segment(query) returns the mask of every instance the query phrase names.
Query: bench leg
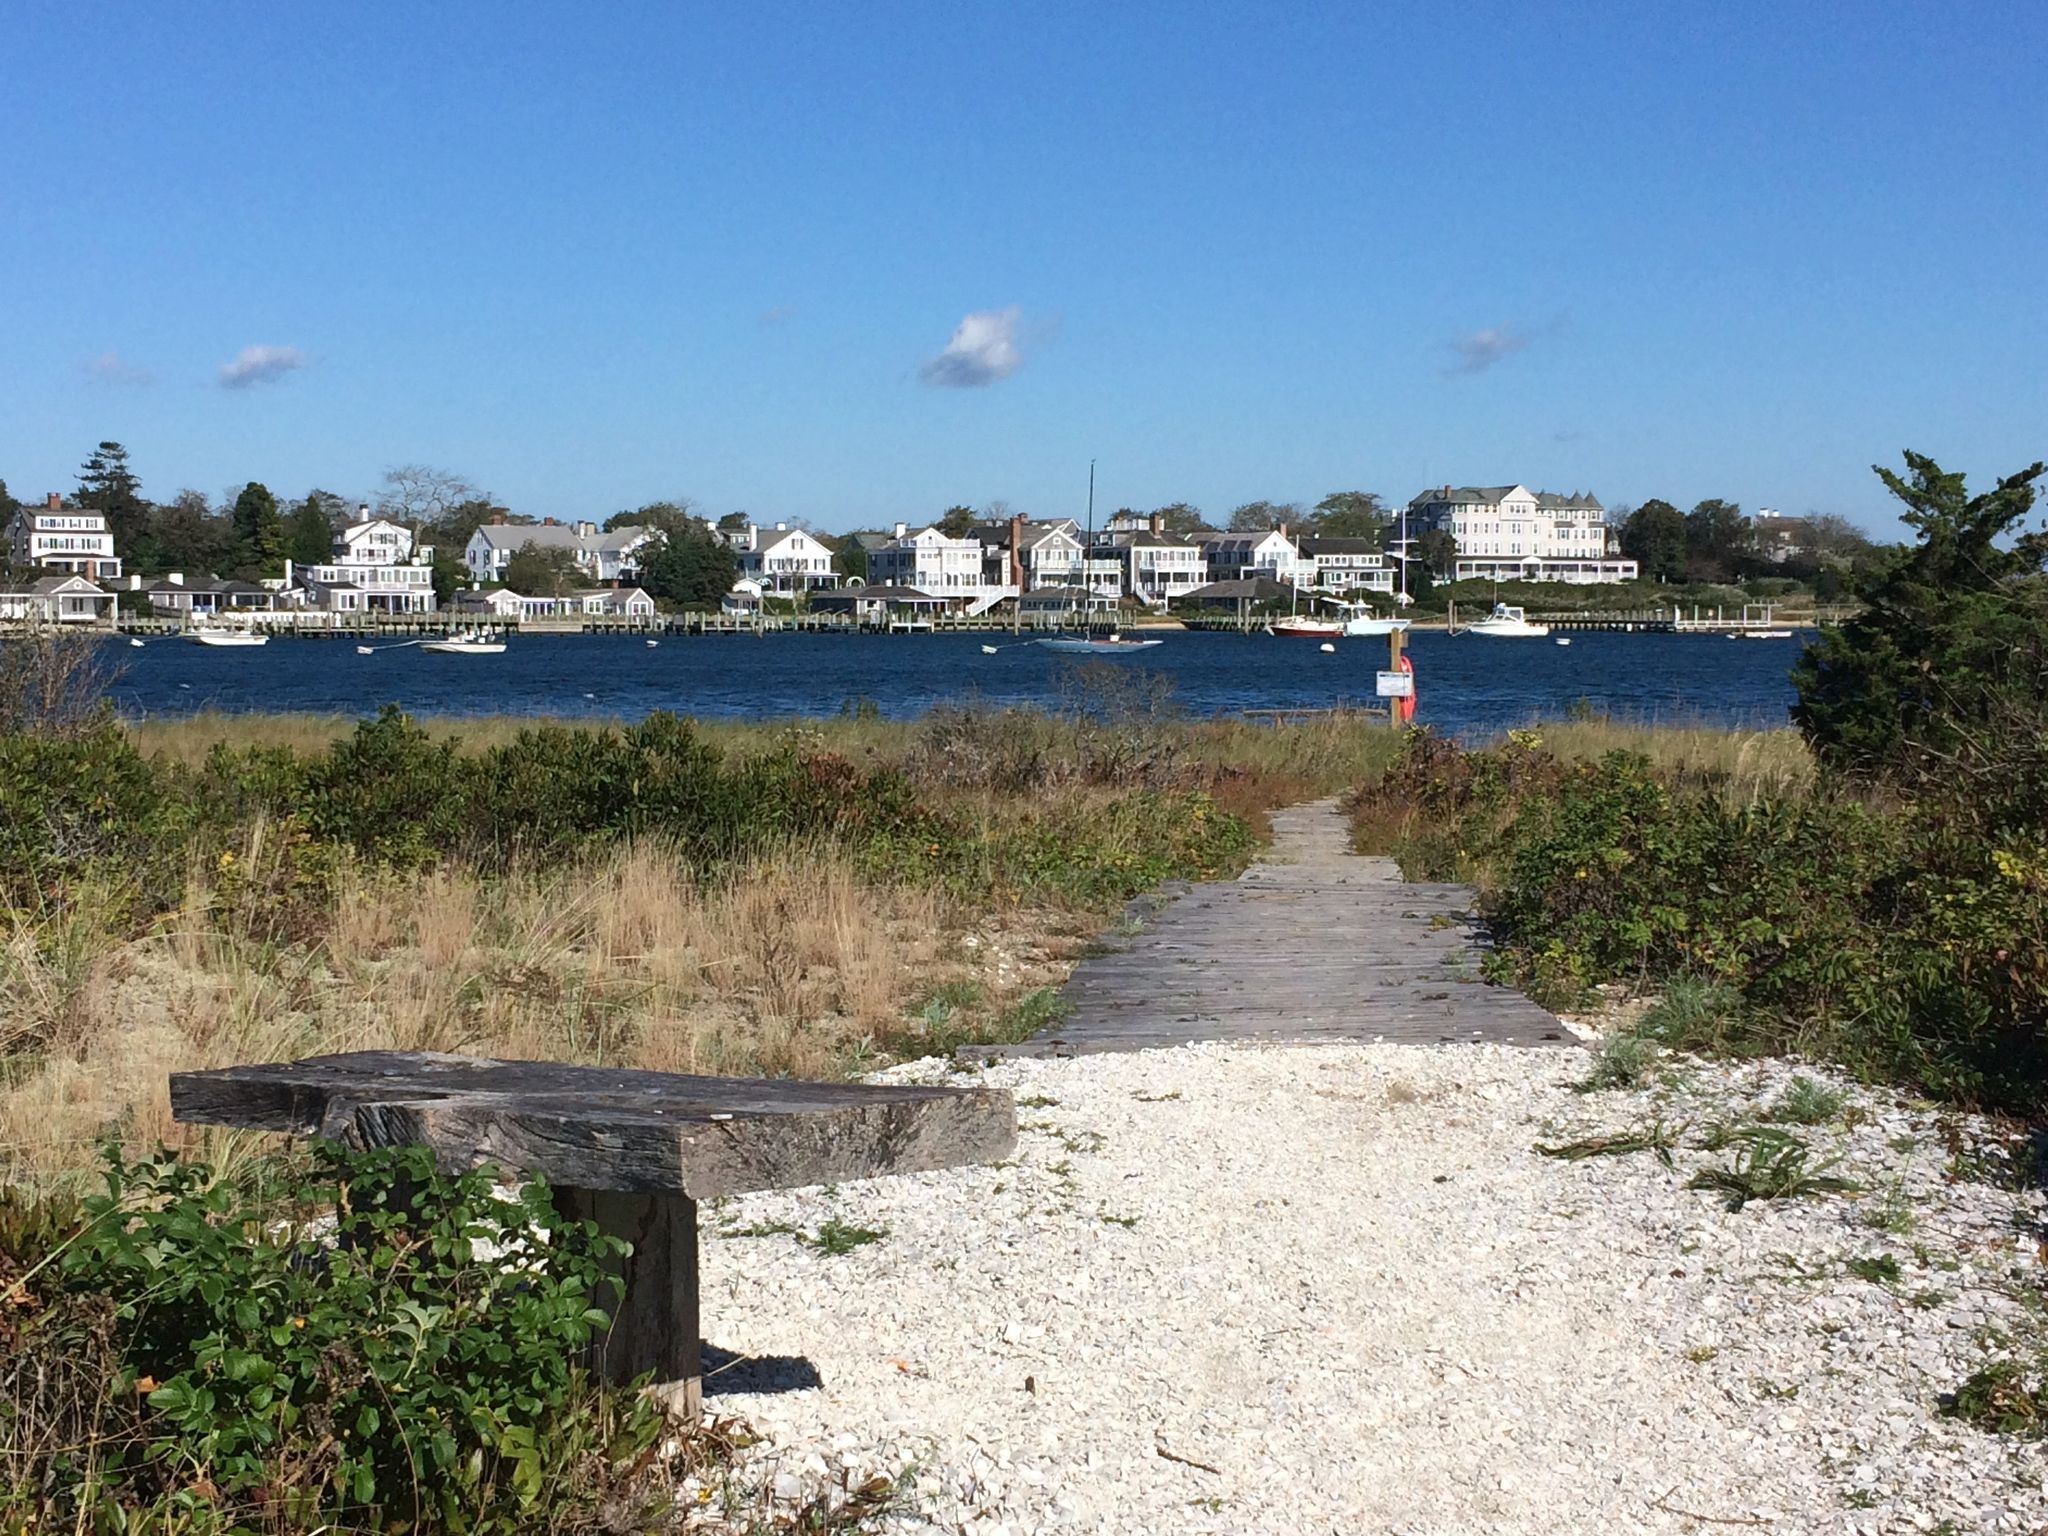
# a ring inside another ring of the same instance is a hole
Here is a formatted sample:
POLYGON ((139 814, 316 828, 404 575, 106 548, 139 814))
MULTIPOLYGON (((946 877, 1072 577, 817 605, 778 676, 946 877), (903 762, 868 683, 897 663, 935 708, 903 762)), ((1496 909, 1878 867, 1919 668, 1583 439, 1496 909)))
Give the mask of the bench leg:
POLYGON ((570 1219, 594 1221, 602 1233, 628 1242, 631 1251, 613 1264, 625 1287, 609 1333, 593 1342, 589 1361, 592 1371, 608 1383, 623 1384, 651 1372, 653 1390, 672 1411, 690 1421, 701 1413, 701 1343, 699 1327, 697 1203, 684 1196, 557 1187, 554 1192, 556 1207, 570 1219))

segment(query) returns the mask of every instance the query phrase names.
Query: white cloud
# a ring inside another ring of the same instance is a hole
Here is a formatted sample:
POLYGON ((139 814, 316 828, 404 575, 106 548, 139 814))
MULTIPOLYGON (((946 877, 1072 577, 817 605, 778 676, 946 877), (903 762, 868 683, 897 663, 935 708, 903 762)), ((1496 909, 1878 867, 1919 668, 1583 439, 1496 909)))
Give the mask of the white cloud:
POLYGON ((221 366, 218 379, 223 387, 234 389, 245 388, 256 384, 274 382, 306 366, 307 360, 302 350, 296 347, 271 345, 251 345, 242 349, 233 360, 221 366))
POLYGON ((976 312, 966 315, 955 329, 945 349, 922 365, 919 376, 929 385, 960 388, 982 387, 1010 376, 1022 365, 1023 359, 1015 337, 1021 316, 1017 307, 976 312))
POLYGON ((151 384, 156 379, 150 370, 128 363, 114 350, 108 350, 84 366, 90 377, 106 384, 136 386, 151 384))
POLYGON ((1447 371, 1454 373, 1476 373, 1484 371, 1528 346, 1532 337, 1512 325, 1481 329, 1452 341, 1449 345, 1461 360, 1447 371))

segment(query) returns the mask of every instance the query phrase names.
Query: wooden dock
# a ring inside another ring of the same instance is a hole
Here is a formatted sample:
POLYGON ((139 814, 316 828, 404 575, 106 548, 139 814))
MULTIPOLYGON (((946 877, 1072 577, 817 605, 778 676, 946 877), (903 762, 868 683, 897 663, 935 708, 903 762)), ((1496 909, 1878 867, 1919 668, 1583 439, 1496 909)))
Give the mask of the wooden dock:
POLYGON ((1174 1046, 1197 1041, 1335 1042, 1491 1042, 1528 1046, 1569 1043, 1572 1038, 1555 1017, 1514 990, 1482 982, 1478 967, 1484 943, 1474 921, 1469 887, 1403 882, 1392 860, 1351 853, 1348 822, 1333 799, 1276 812, 1274 847, 1238 880, 1199 884, 1159 906, 1132 937, 1110 940, 1107 951, 1081 962, 1064 990, 1067 1018, 1019 1045, 964 1048, 962 1058, 986 1059, 1010 1055, 1070 1055, 1174 1046))

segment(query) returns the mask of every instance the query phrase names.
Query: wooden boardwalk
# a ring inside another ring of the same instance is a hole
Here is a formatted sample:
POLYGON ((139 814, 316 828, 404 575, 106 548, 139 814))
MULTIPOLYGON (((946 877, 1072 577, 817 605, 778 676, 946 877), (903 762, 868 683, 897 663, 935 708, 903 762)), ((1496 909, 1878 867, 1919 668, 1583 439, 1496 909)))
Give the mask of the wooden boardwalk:
POLYGON ((1062 993, 1069 1010, 1063 1022, 1016 1046, 968 1048, 962 1056, 1065 1055, 1171 1046, 1193 1041, 1485 1041, 1530 1046, 1571 1041, 1556 1018, 1516 992, 1479 979, 1480 939, 1472 912, 1472 891, 1462 886, 1403 882, 1393 860, 1359 856, 1349 849, 1349 824, 1333 800, 1288 808, 1273 817, 1275 841, 1267 856, 1234 881, 1200 884, 1153 908, 1134 934, 1110 938, 1104 951, 1081 962, 1062 993))

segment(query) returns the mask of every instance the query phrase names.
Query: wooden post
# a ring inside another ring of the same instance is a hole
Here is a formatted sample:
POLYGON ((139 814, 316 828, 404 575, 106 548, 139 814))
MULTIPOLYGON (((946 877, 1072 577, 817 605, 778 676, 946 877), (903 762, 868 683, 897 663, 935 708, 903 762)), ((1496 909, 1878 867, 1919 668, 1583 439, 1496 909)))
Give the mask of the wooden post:
POLYGON ((594 1221, 602 1233, 628 1242, 631 1251, 613 1262, 613 1271, 624 1284, 609 1333, 592 1342, 587 1361, 594 1374, 610 1384, 622 1385, 651 1372, 651 1388, 671 1411, 692 1422, 701 1414, 702 1375, 698 1283, 697 1202, 674 1193, 637 1193, 556 1186, 555 1206, 566 1218, 594 1221))

